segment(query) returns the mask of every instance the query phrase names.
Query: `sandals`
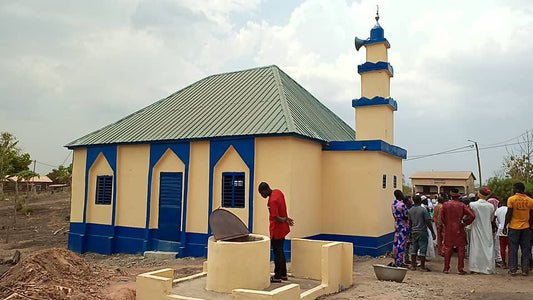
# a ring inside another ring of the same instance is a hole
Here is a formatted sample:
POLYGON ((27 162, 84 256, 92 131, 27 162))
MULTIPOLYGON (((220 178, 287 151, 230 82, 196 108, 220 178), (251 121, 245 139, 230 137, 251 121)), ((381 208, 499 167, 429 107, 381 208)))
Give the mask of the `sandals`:
POLYGON ((273 283, 281 283, 282 281, 282 279, 276 278, 272 276, 271 278, 270 276, 270 282, 273 283))

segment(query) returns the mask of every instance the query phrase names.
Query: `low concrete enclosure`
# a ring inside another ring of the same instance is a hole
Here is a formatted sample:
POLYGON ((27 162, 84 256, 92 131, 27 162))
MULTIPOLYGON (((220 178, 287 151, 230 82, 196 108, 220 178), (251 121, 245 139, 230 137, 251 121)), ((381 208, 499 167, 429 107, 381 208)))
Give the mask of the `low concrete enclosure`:
POLYGON ((267 236, 251 234, 243 241, 238 242, 224 241, 217 241, 211 236, 208 241, 208 262, 207 266, 208 270, 206 282, 206 289, 226 293, 231 293, 233 289, 239 288, 256 289, 261 290, 267 288, 270 284, 270 240, 267 236))
POLYGON ((270 285, 269 278, 270 272, 270 241, 267 237, 251 234, 250 241, 238 242, 229 242, 210 240, 208 246, 208 259, 204 264, 203 272, 183 278, 174 279, 174 269, 164 269, 138 275, 136 281, 137 300, 202 299, 314 299, 320 296, 344 290, 353 284, 353 247, 352 243, 301 239, 291 239, 292 259, 289 268, 291 275, 285 285, 270 285))

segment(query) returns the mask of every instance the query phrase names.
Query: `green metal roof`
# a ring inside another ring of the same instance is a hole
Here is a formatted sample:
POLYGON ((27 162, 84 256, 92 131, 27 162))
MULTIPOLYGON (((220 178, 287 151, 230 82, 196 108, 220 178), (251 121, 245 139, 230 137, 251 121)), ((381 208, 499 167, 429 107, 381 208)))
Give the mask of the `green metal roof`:
POLYGON ((250 136, 294 134, 326 142, 336 140, 355 140, 354 130, 290 77, 276 66, 263 67, 209 76, 112 124, 69 143, 66 147, 72 147, 99 144, 133 143, 155 141, 200 139, 230 136, 250 136))

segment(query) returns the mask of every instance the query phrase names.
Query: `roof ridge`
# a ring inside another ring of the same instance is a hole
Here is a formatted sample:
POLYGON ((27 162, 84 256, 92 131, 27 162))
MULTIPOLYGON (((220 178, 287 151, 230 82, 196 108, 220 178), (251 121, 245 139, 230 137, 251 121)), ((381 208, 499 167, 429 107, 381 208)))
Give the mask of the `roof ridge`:
POLYGON ((222 75, 227 75, 236 73, 240 73, 250 71, 262 69, 269 69, 273 67, 278 67, 275 65, 265 65, 267 66, 255 67, 241 70, 224 72, 210 75, 209 76, 204 78, 205 79, 222 75))
POLYGON ((301 85, 276 65, 266 66, 208 76, 184 87, 175 92, 123 117, 118 120, 66 144, 68 148, 91 145, 174 140, 186 140, 227 136, 296 134, 323 141, 354 139, 353 129, 301 85))
MULTIPOLYGON (((355 130, 349 125, 341 118, 338 116, 328 107, 317 98, 303 86, 297 81, 288 74, 281 69, 278 69, 279 72, 291 82, 301 89, 304 93, 305 94, 313 99, 313 105, 315 105, 321 109, 328 112, 328 117, 334 119, 335 121, 343 123, 345 125, 350 128, 350 130, 354 131, 354 137, 355 135, 355 130)), ((282 84, 282 85, 285 89, 285 85, 282 84)), ((327 122, 326 120, 322 120, 322 121, 327 122)))
POLYGON ((276 85, 277 86, 280 98, 280 101, 283 111, 287 124, 288 129, 291 133, 296 131, 296 127, 294 119, 290 109, 287 102, 288 101, 285 92, 283 84, 281 81, 280 74, 279 75, 280 69, 275 65, 269 66, 272 71, 276 85))

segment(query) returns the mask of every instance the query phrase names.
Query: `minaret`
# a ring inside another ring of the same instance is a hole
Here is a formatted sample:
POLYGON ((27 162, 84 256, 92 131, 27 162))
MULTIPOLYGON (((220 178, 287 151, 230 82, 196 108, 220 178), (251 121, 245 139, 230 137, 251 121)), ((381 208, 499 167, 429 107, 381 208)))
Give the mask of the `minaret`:
POLYGON ((390 78, 393 77, 393 69, 388 60, 387 49, 391 47, 384 35, 384 31, 379 22, 379 12, 376 13, 376 25, 370 30, 370 38, 363 40, 355 38, 355 46, 357 50, 364 45, 366 49, 366 62, 358 66, 358 72, 361 77, 361 98, 352 100, 352 105, 355 109, 355 120, 356 140, 382 140, 390 144, 394 144, 394 113, 397 109, 397 104, 395 100, 390 97, 390 78))

